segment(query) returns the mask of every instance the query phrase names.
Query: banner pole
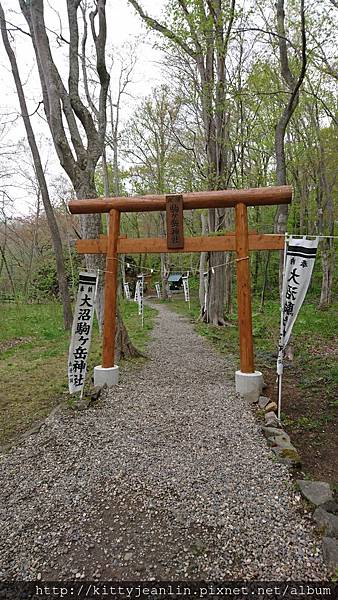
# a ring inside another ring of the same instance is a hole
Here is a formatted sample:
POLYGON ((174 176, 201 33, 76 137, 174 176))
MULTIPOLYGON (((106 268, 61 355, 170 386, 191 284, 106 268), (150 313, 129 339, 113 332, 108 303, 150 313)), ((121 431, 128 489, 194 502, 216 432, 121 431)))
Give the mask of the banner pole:
POLYGON ((144 275, 142 274, 142 307, 142 313, 141 317, 142 321, 142 329, 144 326, 144 275))
MULTIPOLYGON (((283 273, 282 281, 281 304, 280 329, 280 334, 282 337, 283 327, 283 297, 284 281, 286 269, 287 249, 288 234, 289 233, 285 232, 284 248, 283 273)), ((279 420, 281 419, 281 415, 282 393, 282 372, 278 376, 278 408, 277 415, 279 420)), ((282 362, 283 360, 283 354, 282 356, 282 362)), ((284 353, 284 348, 283 351, 284 353)))
POLYGON ((190 297, 189 280, 189 270, 187 273, 187 281, 188 297, 188 302, 189 312, 191 309, 190 297))
POLYGON ((281 411, 282 393, 282 374, 279 374, 278 377, 278 410, 277 415, 279 422, 281 419, 281 411))

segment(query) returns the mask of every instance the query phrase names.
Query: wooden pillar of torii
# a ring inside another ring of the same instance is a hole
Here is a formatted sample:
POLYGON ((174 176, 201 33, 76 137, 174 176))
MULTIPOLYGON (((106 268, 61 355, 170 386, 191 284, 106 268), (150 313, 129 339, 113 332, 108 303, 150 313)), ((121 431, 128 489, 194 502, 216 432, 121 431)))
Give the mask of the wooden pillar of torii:
POLYGON ((104 322, 102 367, 108 369, 114 367, 118 268, 118 254, 145 253, 235 251, 237 256, 237 287, 240 352, 240 369, 243 374, 255 373, 253 343, 249 252, 255 250, 282 250, 284 246, 284 235, 249 233, 248 228, 247 207, 252 206, 287 204, 292 201, 292 188, 288 186, 273 187, 246 189, 187 193, 173 196, 154 195, 131 197, 103 198, 83 200, 73 200, 69 202, 69 210, 73 214, 109 213, 108 237, 92 240, 78 240, 76 244, 78 252, 85 254, 106 253, 106 263, 104 301, 104 322), (183 210, 195 209, 226 208, 235 207, 236 224, 235 232, 227 233, 222 235, 184 238, 183 231, 183 210), (144 212, 147 211, 167 211, 167 238, 126 238, 120 236, 120 212, 144 212))

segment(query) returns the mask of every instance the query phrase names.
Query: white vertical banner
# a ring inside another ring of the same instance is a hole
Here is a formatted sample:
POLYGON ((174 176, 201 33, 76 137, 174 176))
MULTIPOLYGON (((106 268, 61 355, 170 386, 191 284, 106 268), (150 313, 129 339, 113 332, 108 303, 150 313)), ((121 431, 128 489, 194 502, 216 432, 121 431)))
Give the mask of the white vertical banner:
POLYGON ((128 282, 124 282, 123 285, 125 297, 128 300, 132 299, 131 298, 130 290, 128 282))
POLYGON ((137 279, 135 289, 134 301, 138 303, 139 293, 139 282, 137 279))
POLYGON ((208 297, 208 271, 207 271, 203 273, 204 291, 205 289, 204 298, 204 313, 208 312, 207 311, 208 297))
POLYGON ((280 337, 278 349, 277 368, 277 373, 279 377, 279 391, 278 416, 280 419, 281 405, 281 383, 283 368, 284 353, 291 335, 292 329, 307 292, 311 278, 317 251, 319 239, 309 240, 305 238, 294 238, 291 236, 288 240, 285 257, 281 305, 280 337))
POLYGON ((138 313, 141 317, 142 321, 142 326, 143 328, 144 320, 144 275, 142 274, 137 276, 138 284, 138 296, 137 300, 138 304, 138 313))
POLYGON ((190 307, 190 297, 189 282, 188 277, 189 279, 189 272, 187 275, 182 277, 184 294, 185 299, 186 300, 184 301, 189 303, 189 309, 190 307))
POLYGON ((160 283, 158 282, 155 283, 155 288, 158 299, 160 299, 161 298, 161 294, 160 283))
POLYGON ((73 321, 69 351, 68 366, 68 373, 69 393, 83 392, 84 385, 87 368, 87 361, 91 338, 95 303, 98 281, 98 273, 80 272, 79 279, 79 285, 76 304, 73 321))

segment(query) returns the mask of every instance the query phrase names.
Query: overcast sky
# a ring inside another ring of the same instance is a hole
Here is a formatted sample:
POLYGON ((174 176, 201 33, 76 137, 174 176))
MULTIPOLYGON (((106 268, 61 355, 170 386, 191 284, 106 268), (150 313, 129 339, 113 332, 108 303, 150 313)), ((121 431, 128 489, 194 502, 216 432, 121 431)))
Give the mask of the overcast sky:
MULTIPOLYGON (((107 52, 113 47, 124 54, 126 43, 140 40, 137 53, 138 59, 133 76, 133 82, 129 89, 131 97, 126 97, 123 106, 122 117, 126 119, 140 98, 150 93, 152 87, 162 82, 161 67, 161 53, 153 48, 154 38, 147 33, 144 25, 126 0, 107 0, 107 21, 108 29, 107 52)), ((5 123, 5 130, 0 139, 1 155, 4 149, 12 151, 13 145, 25 136, 24 127, 18 115, 18 104, 8 60, 1 39, 0 46, 0 76, 3 83, 0 89, 0 109, 2 129, 5 123)), ((33 113, 42 97, 30 37, 15 33, 12 43, 16 54, 30 112, 33 113)), ((14 210, 26 215, 30 212, 33 200, 30 191, 19 172, 25 169, 23 164, 31 158, 27 155, 9 166, 7 157, 1 159, 1 171, 9 168, 12 177, 6 179, 6 191, 14 200, 14 210)), ((61 174, 65 174, 58 163, 53 146, 46 141, 51 136, 43 118, 43 110, 39 109, 41 116, 36 115, 31 119, 36 133, 42 141, 44 161, 48 156, 48 175, 49 181, 61 174)), ((66 0, 59 0, 55 2, 44 0, 46 25, 53 31, 60 31, 59 17, 51 7, 57 7, 62 19, 62 34, 67 39, 68 33, 66 11, 66 0)), ((19 9, 19 0, 1 0, 5 12, 7 21, 18 25, 27 32, 27 27, 19 9)), ((155 16, 160 16, 164 5, 164 0, 143 0, 142 6, 155 16)), ((60 70, 67 74, 67 46, 55 50, 54 55, 60 70)), ((4 190, 4 180, 1 179, 1 189, 4 190)), ((49 34, 51 41, 54 35, 49 34)))

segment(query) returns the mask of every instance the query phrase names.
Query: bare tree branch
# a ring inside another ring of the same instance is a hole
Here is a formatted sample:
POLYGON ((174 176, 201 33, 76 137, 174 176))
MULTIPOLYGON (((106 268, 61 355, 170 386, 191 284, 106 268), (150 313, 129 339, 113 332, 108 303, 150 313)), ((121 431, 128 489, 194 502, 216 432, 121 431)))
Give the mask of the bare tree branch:
POLYGON ((161 33, 168 39, 172 41, 179 46, 188 54, 193 58, 196 58, 196 54, 194 50, 166 26, 160 23, 155 19, 146 14, 143 9, 140 5, 137 0, 127 0, 135 9, 141 17, 146 23, 149 27, 161 33))
POLYGON ((105 10, 105 0, 96 0, 97 2, 95 11, 90 14, 91 28, 96 50, 96 67, 100 82, 99 111, 99 126, 98 131, 101 145, 102 143, 103 145, 106 128, 106 104, 110 78, 106 67, 105 56, 105 50, 107 34, 105 10), (98 13, 99 21, 99 31, 96 35, 95 24, 95 18, 98 13))
POLYGON ((81 44, 81 56, 82 74, 85 92, 88 104, 95 115, 98 120, 98 111, 92 99, 91 95, 89 91, 87 70, 86 59, 86 45, 88 34, 88 28, 86 16, 86 7, 80 4, 81 13, 82 11, 83 25, 83 34, 81 44))

